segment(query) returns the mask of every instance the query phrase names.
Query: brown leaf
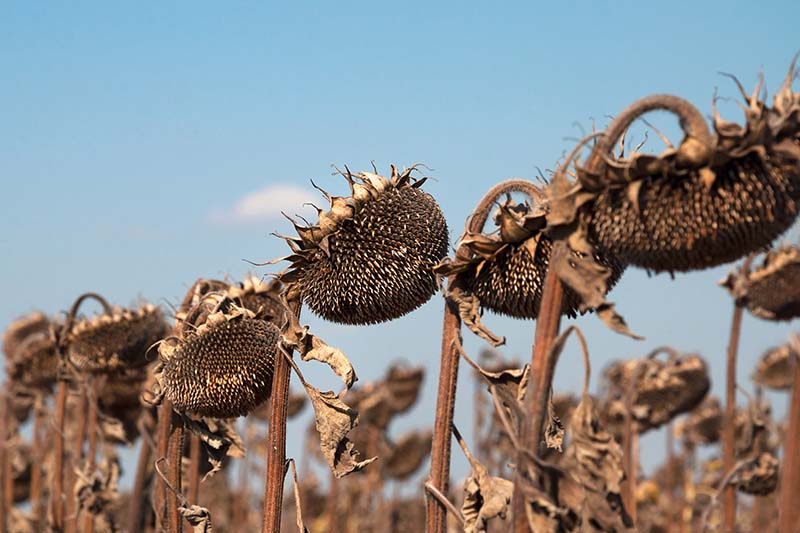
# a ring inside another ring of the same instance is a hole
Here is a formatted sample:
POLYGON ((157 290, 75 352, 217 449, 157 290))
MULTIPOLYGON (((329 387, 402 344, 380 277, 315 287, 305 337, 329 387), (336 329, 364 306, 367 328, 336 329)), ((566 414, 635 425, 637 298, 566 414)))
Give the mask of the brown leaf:
POLYGON ((346 435, 358 424, 358 413, 347 405, 335 394, 331 391, 322 392, 310 385, 304 384, 315 412, 315 425, 320 437, 320 444, 322 452, 336 478, 340 478, 352 472, 358 471, 378 458, 374 457, 363 461, 358 461, 358 453, 346 435))
POLYGON ((227 456, 240 458, 245 456, 245 447, 242 440, 230 423, 217 419, 193 419, 187 416, 183 416, 183 421, 186 428, 199 436, 200 440, 204 445, 208 454, 208 461, 212 465, 212 469, 204 475, 202 482, 211 477, 222 468, 223 461, 227 456))
POLYGON ((293 350, 297 350, 304 361, 315 360, 327 364, 344 382, 346 389, 350 389, 357 378, 354 368, 342 351, 328 345, 321 339, 310 333, 308 326, 301 327, 297 319, 293 313, 287 313, 290 317, 290 323, 282 338, 283 345, 293 350))
POLYGON ((453 290, 447 293, 446 297, 456 303, 461 321, 476 335, 485 340, 491 345, 495 347, 505 344, 505 338, 495 334, 486 326, 481 322, 480 305, 480 301, 476 296, 453 290))
POLYGON ((181 505, 178 509, 181 514, 191 525, 193 533, 212 533, 213 531, 210 512, 207 508, 196 505, 181 505))
POLYGON ((488 523, 492 518, 499 518, 504 520, 513 494, 513 483, 503 478, 490 476, 487 469, 471 454, 455 426, 453 432, 471 466, 471 473, 464 484, 464 500, 461 511, 464 519, 464 533, 474 533, 487 531, 488 523))

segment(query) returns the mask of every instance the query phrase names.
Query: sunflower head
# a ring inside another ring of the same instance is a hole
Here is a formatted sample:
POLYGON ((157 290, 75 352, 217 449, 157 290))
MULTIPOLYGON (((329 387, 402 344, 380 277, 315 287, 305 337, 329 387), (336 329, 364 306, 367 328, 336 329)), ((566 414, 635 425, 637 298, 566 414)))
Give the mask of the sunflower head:
POLYGON ((318 208, 317 224, 301 225, 292 220, 299 236, 295 238, 284 237, 294 253, 286 258, 292 264, 278 278, 292 287, 314 313, 333 322, 349 324, 379 323, 405 315, 430 299, 437 289, 436 277, 431 268, 447 254, 448 232, 445 219, 433 197, 419 188, 425 180, 412 177, 415 166, 400 172, 393 165, 388 178, 369 172, 354 173, 341 172, 350 185, 351 196, 335 197, 323 191, 330 204, 328 212, 318 208))

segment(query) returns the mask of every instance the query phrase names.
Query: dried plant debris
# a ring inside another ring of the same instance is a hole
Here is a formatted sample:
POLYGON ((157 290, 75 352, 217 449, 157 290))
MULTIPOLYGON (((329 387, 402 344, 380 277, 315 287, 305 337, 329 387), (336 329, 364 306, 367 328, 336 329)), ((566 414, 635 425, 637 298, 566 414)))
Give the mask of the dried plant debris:
POLYGON ((60 327, 58 322, 52 323, 48 317, 41 313, 36 312, 14 321, 7 329, 3 337, 3 350, 6 356, 6 371, 10 380, 27 387, 46 390, 50 389, 55 383, 58 376, 59 360, 54 329, 60 327))
POLYGON ((76 484, 75 489, 80 509, 94 516, 105 514, 118 498, 117 484, 120 472, 118 463, 115 458, 104 458, 98 466, 85 470, 76 469, 76 484))
POLYGON ((707 396, 702 403, 692 410, 689 414, 678 426, 678 431, 686 445, 693 448, 699 445, 706 445, 713 444, 719 441, 723 422, 723 413, 719 399, 715 397, 707 396))
POLYGON ((656 428, 668 422, 678 415, 692 410, 702 401, 710 387, 710 383, 706 362, 697 354, 683 354, 669 348, 659 348, 644 358, 630 360, 614 364, 606 372, 606 377, 610 383, 613 396, 611 410, 622 414, 626 412, 626 394, 632 393, 631 411, 638 433, 656 428), (655 357, 662 352, 668 352, 669 356, 665 362, 655 357))
POLYGON ((567 460, 572 466, 570 471, 583 487, 585 499, 582 518, 584 522, 601 531, 619 531, 632 527, 633 523, 623 504, 621 496, 621 484, 625 477, 622 450, 611 434, 604 430, 600 424, 599 415, 590 396, 584 393, 581 401, 574 411, 569 427, 570 445, 567 450, 567 460))
POLYGON ((289 269, 278 277, 282 282, 294 284, 308 307, 316 314, 333 322, 351 324, 367 324, 383 322, 406 314, 428 301, 437 289, 436 277, 432 269, 447 253, 449 237, 445 219, 433 197, 419 188, 425 180, 411 177, 417 167, 413 166, 400 173, 393 165, 389 179, 370 172, 353 174, 348 171, 341 173, 351 187, 351 197, 335 197, 323 191, 330 204, 330 211, 318 210, 319 218, 316 224, 303 226, 292 220, 299 237, 284 237, 294 253, 284 258, 292 263, 289 269))
POLYGON ((490 476, 487 469, 471 454, 458 430, 454 427, 453 432, 456 439, 470 464, 471 472, 464 485, 464 498, 461 510, 464 520, 463 526, 465 533, 474 533, 488 531, 489 522, 494 519, 505 520, 511 500, 513 491, 513 483, 503 478, 490 476))
POLYGON ((768 246, 793 223, 797 216, 800 197, 800 131, 798 113, 800 98, 791 88, 796 72, 793 66, 770 108, 760 98, 761 82, 751 96, 744 93, 746 124, 742 126, 724 120, 715 112, 713 136, 702 114, 685 100, 670 95, 656 95, 639 100, 617 116, 593 150, 586 163, 576 168, 577 180, 569 185, 565 175, 557 176, 563 181, 547 195, 555 216, 547 218, 549 223, 579 241, 590 240, 605 252, 615 254, 634 265, 658 272, 686 271, 711 267, 732 261, 768 246), (679 117, 685 136, 678 148, 671 146, 660 155, 634 154, 628 158, 614 158, 611 149, 630 124, 645 113, 659 109, 670 111, 679 117))
POLYGON ((727 289, 740 305, 745 305, 750 313, 759 318, 772 321, 781 321, 790 320, 800 315, 800 247, 786 245, 771 250, 765 254, 762 264, 751 272, 741 268, 733 269, 719 284, 727 289))
POLYGON ((772 348, 765 352, 758 361, 752 376, 753 381, 758 384, 773 390, 790 390, 792 385, 792 373, 793 365, 800 361, 800 355, 795 352, 794 348, 790 343, 776 348, 772 348))
POLYGON ((134 309, 113 307, 108 312, 88 318, 77 320, 65 335, 66 353, 69 360, 74 366, 83 371, 105 373, 146 366, 149 362, 146 354, 151 345, 166 336, 168 328, 160 309, 149 303, 134 309))
POLYGON ((229 298, 221 295, 213 312, 208 314, 204 322, 196 327, 183 328, 180 335, 166 339, 158 346, 162 365, 161 382, 164 393, 177 411, 215 418, 230 418, 245 415, 269 397, 275 358, 281 333, 274 324, 254 318, 254 313, 237 305, 229 298))
POLYGON ((246 451, 242 440, 231 423, 225 420, 208 418, 198 419, 183 415, 184 426, 193 433, 199 436, 200 441, 204 446, 211 469, 205 472, 203 481, 210 478, 220 471, 227 457, 244 458, 246 451))
POLYGON ((432 445, 432 430, 411 431, 401 436, 392 446, 391 452, 382 464, 383 470, 386 476, 392 479, 401 480, 407 479, 419 469, 430 454, 432 445))
POLYGON ((227 292, 230 297, 235 300, 243 307, 253 312, 256 318, 273 323, 281 330, 284 326, 289 314, 282 296, 284 288, 281 282, 275 279, 267 281, 255 276, 248 276, 242 282, 230 286, 227 292))
POLYGON ((732 478, 731 482, 737 490, 744 493, 762 496, 772 493, 777 487, 779 476, 779 466, 778 459, 770 453, 765 452, 759 454, 754 458, 743 465, 732 478))
MULTIPOLYGON (((544 192, 532 182, 517 179, 502 182, 491 189, 482 199, 469 219, 453 260, 446 259, 434 269, 441 276, 452 276, 451 286, 462 289, 464 295, 456 295, 456 300, 472 297, 477 298, 481 308, 517 318, 533 319, 538 316, 545 276, 549 267, 553 241, 543 230, 546 224, 545 216, 547 209, 544 192), (489 234, 483 231, 491 208, 503 194, 507 196, 499 205, 492 218, 497 229, 489 234), (510 192, 524 192, 530 200, 517 204, 510 196, 510 192)), ((480 327, 479 317, 470 305, 459 305, 463 320, 473 331, 496 345, 498 337, 480 327)), ((567 286, 563 299, 562 313, 573 317, 590 309, 581 305, 581 297, 567 286)), ((607 288, 613 288, 625 267, 612 257, 598 256, 595 261, 611 269, 607 288)), ((576 257, 580 257, 581 252, 573 252, 576 257)))

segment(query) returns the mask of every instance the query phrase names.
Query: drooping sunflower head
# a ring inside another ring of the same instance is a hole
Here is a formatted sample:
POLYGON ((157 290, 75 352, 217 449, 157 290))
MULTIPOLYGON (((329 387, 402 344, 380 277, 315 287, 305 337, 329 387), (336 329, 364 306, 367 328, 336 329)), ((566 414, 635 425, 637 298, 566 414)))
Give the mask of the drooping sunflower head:
MULTIPOLYGON (((178 331, 178 335, 167 339, 158 346, 162 367, 160 379, 164 393, 177 411, 215 418, 229 418, 246 415, 269 397, 280 332, 274 324, 255 318, 255 313, 237 305, 227 294, 206 295, 197 305, 203 307, 205 319, 202 323, 190 322, 178 331)), ((189 317, 197 314, 190 310, 189 317)))
POLYGON ((42 389, 48 389, 57 381, 58 367, 58 356, 53 328, 59 324, 53 324, 47 316, 38 311, 20 318, 12 323, 5 332, 3 339, 3 349, 6 355, 6 371, 10 379, 27 387, 42 389))
POLYGON ((436 277, 431 268, 447 254, 448 232, 445 219, 435 199, 420 188, 425 180, 413 178, 414 166, 400 172, 392 165, 391 176, 387 178, 371 172, 353 174, 348 171, 341 173, 350 184, 351 196, 335 197, 323 191, 330 204, 328 212, 318 208, 318 223, 304 226, 292 220, 299 236, 295 238, 283 237, 295 253, 285 258, 292 263, 287 271, 278 276, 280 280, 293 286, 308 307, 316 314, 330 321, 347 324, 369 324, 395 319, 412 311, 430 299, 437 289, 436 277))

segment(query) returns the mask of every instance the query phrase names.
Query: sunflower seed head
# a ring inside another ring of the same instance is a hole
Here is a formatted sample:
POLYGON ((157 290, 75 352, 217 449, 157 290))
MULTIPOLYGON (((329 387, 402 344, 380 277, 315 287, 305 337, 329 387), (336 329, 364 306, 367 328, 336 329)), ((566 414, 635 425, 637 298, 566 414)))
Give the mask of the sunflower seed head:
POLYGON ((159 352, 163 366, 161 380, 165 396, 171 400, 176 410, 214 418, 230 418, 245 415, 269 397, 275 358, 277 354, 280 332, 274 324, 254 318, 255 313, 237 305, 225 296, 228 301, 216 306, 220 309, 208 315, 206 321, 193 329, 185 329, 176 341, 160 343, 159 352))
POLYGON ((352 324, 376 323, 397 318, 419 307, 435 293, 437 286, 432 267, 447 254, 448 234, 445 219, 433 197, 417 188, 421 181, 410 183, 413 167, 399 174, 395 168, 390 179, 368 172, 343 174, 351 185, 352 197, 343 198, 326 195, 332 204, 328 212, 320 210, 317 224, 305 227, 295 224, 300 240, 285 238, 294 248, 295 254, 286 258, 292 263, 289 269, 278 277, 284 282, 294 284, 308 307, 315 313, 334 322, 352 324))
POLYGON ((146 353, 151 346, 166 335, 169 329, 160 309, 150 304, 146 304, 138 308, 130 309, 114 307, 111 314, 98 315, 77 321, 70 331, 65 333, 66 355, 78 369, 91 372, 114 372, 128 368, 139 368, 148 364, 146 353))

